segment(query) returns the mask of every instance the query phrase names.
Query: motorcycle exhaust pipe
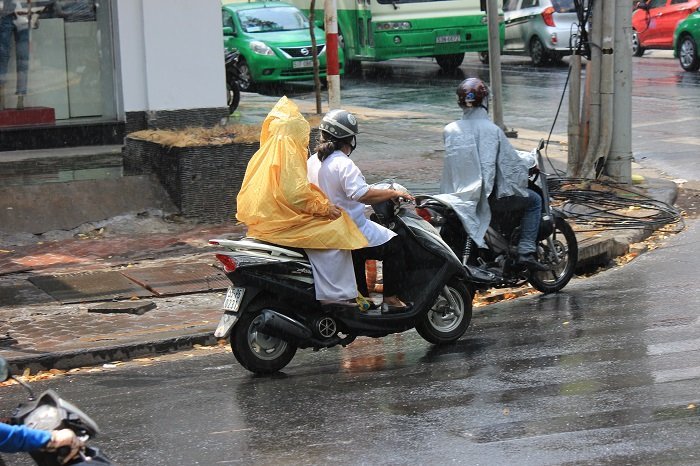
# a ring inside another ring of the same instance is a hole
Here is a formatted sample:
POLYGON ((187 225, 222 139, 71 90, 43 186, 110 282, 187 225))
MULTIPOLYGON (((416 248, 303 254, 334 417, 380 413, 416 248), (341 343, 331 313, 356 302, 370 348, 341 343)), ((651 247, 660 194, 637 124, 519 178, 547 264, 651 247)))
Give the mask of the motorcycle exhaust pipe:
POLYGON ((303 342, 306 342, 312 338, 312 331, 301 323, 289 317, 269 309, 265 309, 261 311, 261 320, 256 329, 260 332, 273 337, 279 338, 289 343, 298 345, 303 342))

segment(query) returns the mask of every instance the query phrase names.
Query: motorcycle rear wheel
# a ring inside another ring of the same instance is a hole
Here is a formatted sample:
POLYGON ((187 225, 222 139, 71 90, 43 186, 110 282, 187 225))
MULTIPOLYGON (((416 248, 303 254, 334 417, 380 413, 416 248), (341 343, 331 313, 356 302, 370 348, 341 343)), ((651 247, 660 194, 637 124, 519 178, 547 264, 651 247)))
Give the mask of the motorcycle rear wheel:
POLYGON ((470 324, 472 316, 472 295, 465 284, 456 280, 449 282, 441 292, 430 310, 419 319, 416 325, 416 329, 420 336, 429 342, 438 345, 454 342, 465 333, 470 324))
POLYGON ((576 237, 570 225, 563 218, 556 218, 554 228, 552 235, 554 244, 554 251, 551 251, 547 238, 538 243, 538 260, 543 264, 554 268, 551 270, 532 273, 529 279, 530 284, 538 290, 544 293, 553 293, 560 290, 566 286, 574 274, 578 258, 578 249, 576 237), (557 265, 552 259, 553 252, 560 261, 557 265))
POLYGON ((268 308, 273 308, 272 303, 261 301, 253 303, 241 316, 230 335, 230 342, 233 354, 241 365, 246 369, 257 374, 271 374, 279 371, 291 361, 297 351, 297 347, 277 338, 259 332, 255 329, 261 318, 261 310, 268 308))

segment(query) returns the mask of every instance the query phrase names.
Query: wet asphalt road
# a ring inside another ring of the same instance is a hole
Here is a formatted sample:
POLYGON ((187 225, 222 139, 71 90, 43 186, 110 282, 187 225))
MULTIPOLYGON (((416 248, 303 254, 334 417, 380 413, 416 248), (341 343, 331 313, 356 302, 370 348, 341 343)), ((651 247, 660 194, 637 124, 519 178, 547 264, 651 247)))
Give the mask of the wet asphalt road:
MULTIPOLYGON (((700 110, 700 72, 686 73, 668 51, 655 51, 640 58, 633 58, 633 79, 632 118, 633 132, 632 149, 636 161, 646 166, 659 169, 673 176, 691 180, 700 180, 700 110)), ((461 113, 456 104, 455 88, 462 79, 473 76, 489 81, 488 67, 480 63, 475 54, 467 54, 461 68, 454 74, 444 74, 432 59, 406 59, 374 64, 364 63, 362 73, 341 77, 341 103, 397 111, 406 110, 435 114, 435 126, 439 128, 460 117, 461 113)), ((556 65, 540 68, 532 66, 527 57, 503 56, 503 102, 504 122, 507 127, 563 135, 567 134, 568 96, 566 89, 568 70, 568 58, 556 65)), ((308 94, 314 87, 308 84, 261 90, 268 95, 289 95, 308 94)))
MULTIPOLYGON (((282 375, 258 379, 241 368, 227 348, 194 350, 157 360, 133 361, 115 368, 99 369, 35 384, 36 389, 54 388, 94 417, 105 431, 99 443, 121 465, 224 464, 524 464, 700 464, 700 391, 700 349, 696 255, 700 234, 696 223, 688 230, 622 268, 609 270, 590 278, 574 280, 561 294, 536 295, 476 309, 471 329, 457 344, 436 349, 412 331, 378 340, 360 339, 350 346, 317 352, 301 349, 282 375)), ((5 412, 24 395, 17 386, 0 391, 0 412, 5 412)), ((30 464, 16 459, 7 464, 30 464)))

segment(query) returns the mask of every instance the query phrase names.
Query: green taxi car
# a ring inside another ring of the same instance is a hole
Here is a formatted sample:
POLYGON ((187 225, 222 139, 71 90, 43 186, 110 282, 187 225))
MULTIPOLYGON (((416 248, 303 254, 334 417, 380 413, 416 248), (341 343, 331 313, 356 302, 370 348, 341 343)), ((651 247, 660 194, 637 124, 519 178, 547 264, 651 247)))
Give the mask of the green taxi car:
MULTIPOLYGON (((312 47, 309 28, 309 20, 298 8, 288 3, 273 1, 249 2, 240 2, 225 0, 222 3, 222 14, 224 45, 227 50, 235 48, 239 50, 242 58, 240 65, 242 74, 252 83, 272 83, 285 81, 310 80, 314 79, 312 56, 312 47)), ((314 29, 318 53, 320 78, 326 78, 326 68, 325 32, 317 27, 314 29)), ((343 74, 343 52, 339 49, 340 74, 343 74)))
POLYGON ((674 56, 678 58, 682 68, 687 71, 697 71, 700 67, 700 53, 698 49, 700 42, 700 7, 677 25, 674 33, 673 46, 674 56))

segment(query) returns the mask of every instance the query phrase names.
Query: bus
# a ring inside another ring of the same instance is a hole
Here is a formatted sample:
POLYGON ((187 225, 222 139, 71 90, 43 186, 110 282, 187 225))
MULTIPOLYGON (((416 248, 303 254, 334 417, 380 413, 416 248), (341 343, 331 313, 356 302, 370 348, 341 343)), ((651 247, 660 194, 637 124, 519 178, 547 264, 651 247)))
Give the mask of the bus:
MULTIPOLYGON (((434 57, 438 65, 446 72, 452 72, 460 66, 466 52, 478 52, 482 61, 488 49, 488 30, 486 13, 481 9, 481 0, 337 0, 338 41, 344 52, 346 72, 356 69, 361 61, 382 61, 397 58, 424 57, 434 57)), ((324 0, 316 0, 315 22, 322 24, 324 0)), ((308 14, 311 0, 285 0, 294 4, 308 14)), ((501 47, 504 39, 504 26, 500 15, 501 47)))

